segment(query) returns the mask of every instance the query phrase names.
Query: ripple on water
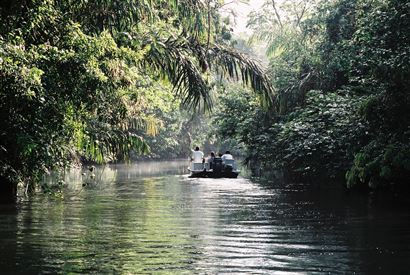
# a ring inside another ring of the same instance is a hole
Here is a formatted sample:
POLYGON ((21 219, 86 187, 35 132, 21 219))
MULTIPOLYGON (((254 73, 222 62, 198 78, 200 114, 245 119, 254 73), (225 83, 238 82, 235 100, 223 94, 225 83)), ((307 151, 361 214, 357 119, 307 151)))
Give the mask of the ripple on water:
POLYGON ((129 273, 133 274, 150 273, 203 273, 207 274, 228 273, 276 274, 337 273, 406 273, 410 256, 410 211, 406 209, 376 208, 361 200, 356 201, 346 196, 334 195, 335 200, 328 199, 332 195, 308 192, 302 185, 274 186, 264 186, 242 178, 234 179, 193 179, 177 174, 185 172, 186 163, 163 163, 116 167, 96 170, 98 180, 82 188, 77 176, 62 200, 38 196, 29 201, 23 201, 16 212, 0 215, 0 232, 2 248, 0 265, 4 273, 129 273), (168 165, 175 168, 162 171, 168 165))

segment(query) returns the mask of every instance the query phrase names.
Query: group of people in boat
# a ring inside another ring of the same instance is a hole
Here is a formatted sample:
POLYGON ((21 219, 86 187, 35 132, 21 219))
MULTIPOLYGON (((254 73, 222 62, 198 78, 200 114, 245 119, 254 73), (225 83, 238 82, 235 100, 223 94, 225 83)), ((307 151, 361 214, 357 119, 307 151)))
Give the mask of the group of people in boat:
POLYGON ((237 169, 235 161, 230 151, 226 151, 225 154, 219 153, 211 152, 207 158, 204 157, 204 153, 197 146, 192 152, 191 161, 192 161, 190 170, 191 172, 191 177, 201 177, 218 178, 222 177, 231 178, 237 178, 240 171, 237 169))
POLYGON ((220 158, 224 164, 225 160, 232 160, 234 159, 230 151, 226 151, 225 154, 220 153, 216 154, 214 153, 216 152, 211 151, 209 156, 206 160, 204 157, 204 153, 201 151, 200 150, 198 146, 194 148, 196 149, 194 150, 192 150, 192 154, 191 161, 195 163, 203 163, 208 162, 211 168, 212 168, 212 164, 215 160, 216 159, 220 158))

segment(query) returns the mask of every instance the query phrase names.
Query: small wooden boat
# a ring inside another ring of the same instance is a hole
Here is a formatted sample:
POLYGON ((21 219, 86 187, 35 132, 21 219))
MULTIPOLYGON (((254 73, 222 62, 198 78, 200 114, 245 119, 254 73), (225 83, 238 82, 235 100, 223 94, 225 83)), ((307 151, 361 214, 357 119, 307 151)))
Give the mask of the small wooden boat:
POLYGON ((209 178, 237 178, 240 172, 237 168, 236 162, 233 159, 229 160, 224 160, 223 162, 221 158, 214 158, 212 162, 200 163, 194 163, 193 161, 188 169, 190 172, 190 177, 209 178))

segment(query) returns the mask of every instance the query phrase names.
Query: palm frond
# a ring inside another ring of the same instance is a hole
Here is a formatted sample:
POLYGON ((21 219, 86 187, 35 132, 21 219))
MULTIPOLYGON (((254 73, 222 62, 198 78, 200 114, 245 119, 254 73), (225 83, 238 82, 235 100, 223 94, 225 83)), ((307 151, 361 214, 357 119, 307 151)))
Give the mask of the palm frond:
POLYGON ((130 124, 125 127, 118 125, 112 125, 108 123, 104 123, 95 119, 89 119, 81 130, 80 128, 76 136, 77 140, 76 141, 77 148, 80 152, 80 154, 91 160, 101 163, 114 160, 118 158, 123 159, 128 159, 129 155, 132 150, 140 154, 144 154, 149 152, 149 147, 142 137, 135 133, 135 129, 129 128, 130 124))
POLYGON ((212 62, 213 66, 215 66, 217 71, 221 73, 223 77, 228 77, 233 79, 240 80, 246 85, 250 86, 254 92, 259 95, 265 107, 273 107, 274 103, 274 90, 269 79, 260 65, 257 61, 242 53, 241 53, 234 49, 218 45, 213 45, 209 52, 208 50, 209 58, 212 62))
POLYGON ((145 115, 143 116, 131 117, 127 117, 123 127, 125 129, 128 131, 144 131, 147 135, 152 136, 156 136, 159 132, 161 127, 163 127, 163 121, 152 115, 145 115))
POLYGON ((209 88, 200 71, 193 52, 186 41, 182 39, 171 40, 169 39, 165 41, 150 41, 151 45, 150 50, 145 61, 145 65, 153 68, 172 83, 175 91, 182 99, 183 106, 194 107, 199 106, 202 102, 207 108, 211 108, 212 102, 209 91, 209 88))
POLYGON ((214 44, 208 45, 202 44, 194 39, 188 40, 182 37, 175 39, 169 39, 165 41, 151 41, 146 43, 151 43, 150 51, 146 57, 145 64, 152 67, 159 72, 173 84, 176 92, 183 100, 183 104, 190 107, 197 107, 202 104, 208 109, 212 108, 212 98, 210 94, 210 90, 203 75, 204 72, 210 69, 224 77, 241 81, 246 85, 250 86, 261 98, 263 104, 267 107, 272 107, 274 102, 274 91, 267 76, 262 68, 257 61, 234 49, 229 47, 214 44))
POLYGON ((159 18, 159 14, 161 10, 168 10, 178 17, 181 24, 188 32, 197 34, 206 32, 205 21, 206 10, 203 2, 195 0, 55 0, 55 6, 67 17, 72 21, 81 23, 84 28, 93 33, 100 32, 106 30, 121 32, 130 30, 142 22, 153 22, 159 18))

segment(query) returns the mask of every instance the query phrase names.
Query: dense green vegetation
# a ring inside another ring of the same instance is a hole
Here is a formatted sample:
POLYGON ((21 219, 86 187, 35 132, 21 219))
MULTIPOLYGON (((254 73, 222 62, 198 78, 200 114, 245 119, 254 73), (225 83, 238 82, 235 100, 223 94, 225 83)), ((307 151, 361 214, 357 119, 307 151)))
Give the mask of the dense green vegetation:
POLYGON ((94 161, 99 163, 145 157, 154 158, 186 157, 192 145, 199 144, 207 150, 231 149, 236 154, 242 154, 255 171, 271 172, 278 171, 290 180, 342 182, 348 187, 369 188, 405 185, 410 175, 410 2, 398 0, 301 0, 267 1, 261 10, 250 15, 248 25, 253 31, 247 46, 243 39, 233 38, 228 21, 219 14, 224 1, 168 0, 143 1, 135 0, 81 0, 75 1, 45 0, 7 0, 0 3, 0 193, 12 197, 19 182, 29 190, 52 170, 62 170, 74 162, 94 161), (267 74, 248 54, 252 54, 252 44, 259 46, 266 43, 267 74))
POLYGON ((229 116, 221 112, 217 115, 219 123, 218 135, 223 138, 233 138, 246 147, 248 160, 266 173, 270 171, 281 170, 286 178, 316 182, 344 182, 348 188, 406 187, 410 175, 410 2, 398 0, 357 0, 313 1, 302 0, 285 2, 266 1, 264 10, 251 15, 249 24, 254 30, 251 41, 266 41, 269 68, 274 87, 278 91, 275 110, 267 113, 256 104, 249 104, 253 96, 244 90, 235 97, 226 96, 223 100, 223 109, 230 109, 229 116))
POLYGON ((176 106, 209 109, 212 105, 210 75, 216 71, 220 76, 240 79, 251 87, 267 103, 271 103, 271 86, 257 63, 229 47, 223 40, 226 29, 218 14, 219 1, 169 0, 144 1, 136 0, 119 1, 115 0, 74 1, 44 0, 1 1, 0 8, 0 110, 1 115, 0 136, 0 193, 10 198, 14 194, 18 183, 23 183, 28 191, 40 180, 43 174, 55 169, 63 169, 77 158, 89 161, 103 162, 129 158, 131 152, 138 155, 150 151, 145 136, 155 136, 177 110, 176 106))

